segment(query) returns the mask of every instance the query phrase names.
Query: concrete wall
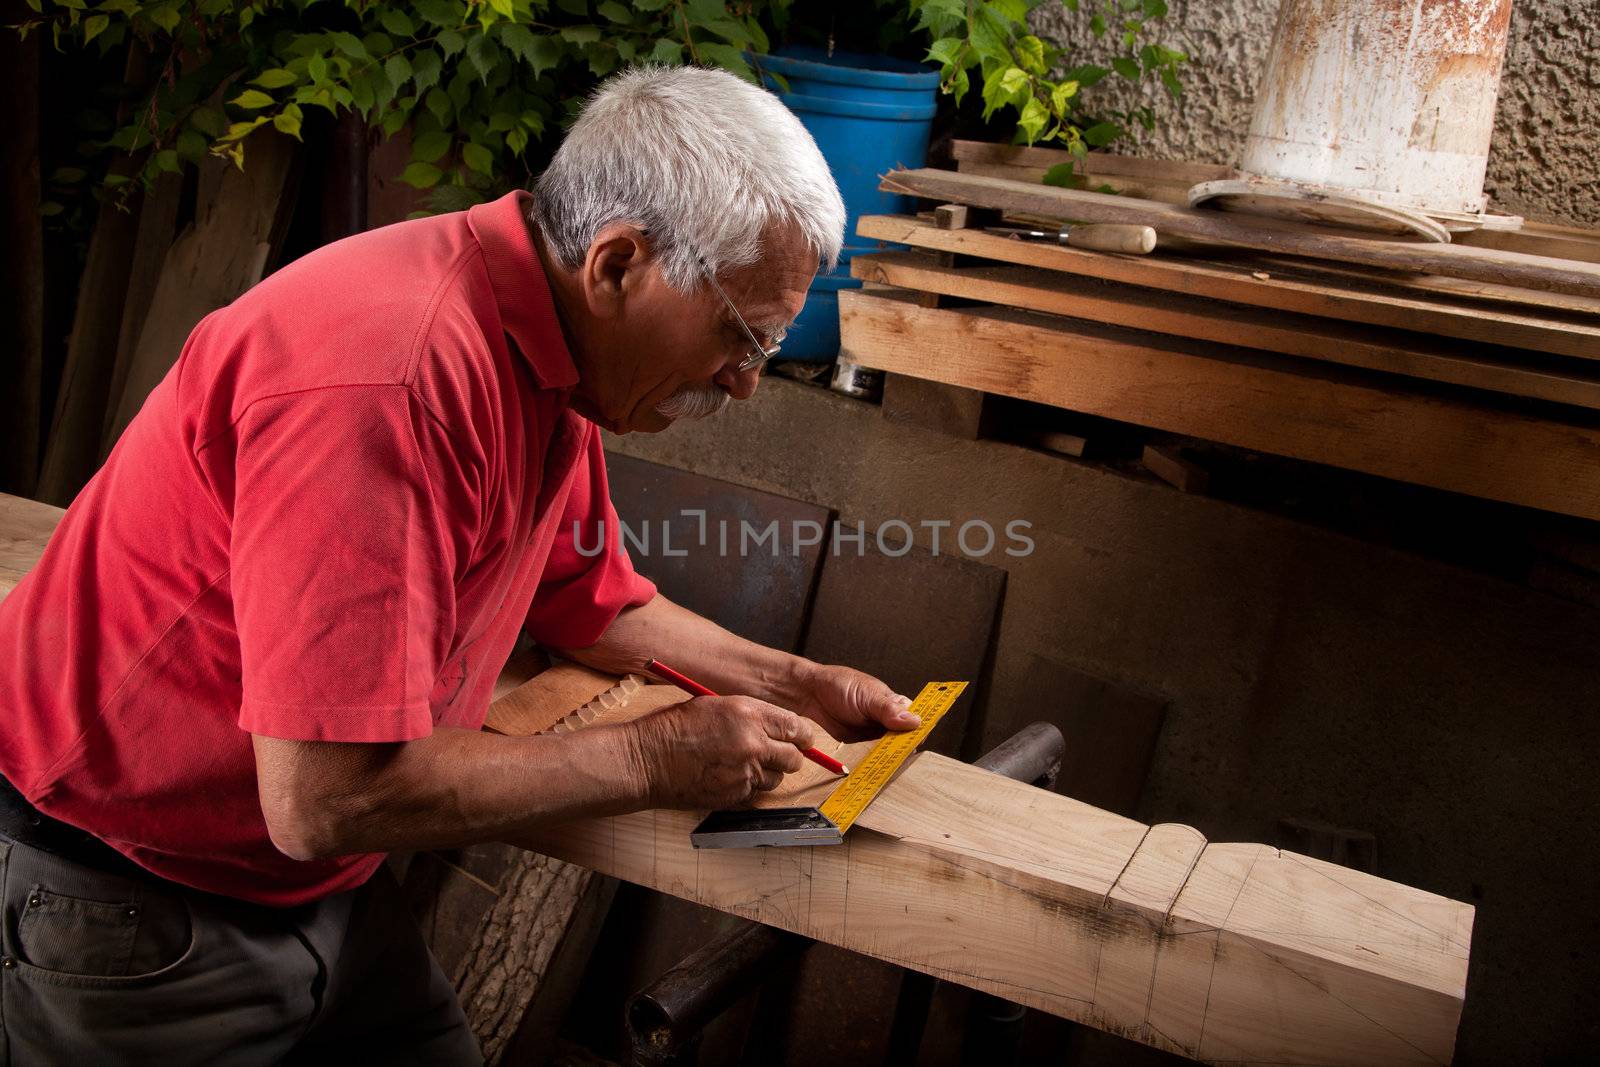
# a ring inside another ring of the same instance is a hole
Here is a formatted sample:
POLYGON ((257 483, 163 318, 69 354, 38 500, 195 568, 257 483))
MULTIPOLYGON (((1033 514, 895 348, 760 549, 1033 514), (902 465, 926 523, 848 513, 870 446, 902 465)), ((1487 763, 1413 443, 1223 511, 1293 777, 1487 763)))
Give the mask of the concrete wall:
MULTIPOLYGON (((1600 225, 1600 77, 1600 10, 1594 0, 1515 0, 1486 185, 1495 207, 1534 218, 1600 225)), ((1152 133, 1139 132, 1135 154, 1237 164, 1249 126, 1256 83, 1265 65, 1278 6, 1277 0, 1169 0, 1169 17, 1161 24, 1163 41, 1193 57, 1183 77, 1186 93, 1176 105, 1154 81, 1139 92, 1115 76, 1096 87, 1094 100, 1117 106, 1146 101, 1158 111, 1158 126, 1152 133)), ((1089 0, 1076 15, 1050 0, 1033 13, 1035 31, 1069 50, 1069 64, 1103 61, 1110 53, 1087 31, 1089 0)))
POLYGON ((998 529, 1017 517, 1031 522, 1038 549, 1026 558, 982 557, 1009 572, 989 703, 989 745, 1037 715, 1029 670, 1036 656, 1170 702, 1141 818, 1193 823, 1214 840, 1271 840, 1280 817, 1312 818, 1377 834, 1378 874, 1471 902, 1479 908, 1459 1063, 1577 1062, 1600 1041, 1600 890, 1592 874, 1600 846, 1600 783, 1593 764, 1600 745, 1599 611, 1511 583, 1248 508, 1179 492, 1147 478, 994 441, 966 442, 887 422, 876 407, 811 387, 769 377, 754 398, 715 420, 607 442, 612 450, 834 507, 845 521, 986 519, 998 529))

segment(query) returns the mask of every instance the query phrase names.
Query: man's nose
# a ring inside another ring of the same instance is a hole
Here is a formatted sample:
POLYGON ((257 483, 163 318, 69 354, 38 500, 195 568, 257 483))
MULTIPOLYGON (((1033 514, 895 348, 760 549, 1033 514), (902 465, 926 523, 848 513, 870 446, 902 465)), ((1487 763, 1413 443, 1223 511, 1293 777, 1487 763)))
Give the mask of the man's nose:
POLYGON ((737 370, 737 364, 730 363, 724 365, 714 378, 714 383, 726 391, 736 400, 747 400, 756 390, 759 381, 760 371, 759 366, 743 372, 737 370))

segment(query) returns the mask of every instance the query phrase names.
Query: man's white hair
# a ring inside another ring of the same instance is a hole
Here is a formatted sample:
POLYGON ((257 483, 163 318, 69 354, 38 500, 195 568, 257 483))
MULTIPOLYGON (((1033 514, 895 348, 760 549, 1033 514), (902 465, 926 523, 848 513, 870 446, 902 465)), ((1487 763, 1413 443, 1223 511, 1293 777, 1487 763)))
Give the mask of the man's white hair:
POLYGON ((535 187, 532 215, 558 262, 569 271, 580 265, 600 228, 622 220, 648 232, 665 281, 682 293, 696 288, 702 276, 701 259, 715 273, 757 262, 764 232, 774 224, 796 224, 826 271, 835 265, 843 239, 845 208, 831 172, 807 129, 774 95, 721 70, 644 66, 616 75, 602 84, 586 104, 535 187))

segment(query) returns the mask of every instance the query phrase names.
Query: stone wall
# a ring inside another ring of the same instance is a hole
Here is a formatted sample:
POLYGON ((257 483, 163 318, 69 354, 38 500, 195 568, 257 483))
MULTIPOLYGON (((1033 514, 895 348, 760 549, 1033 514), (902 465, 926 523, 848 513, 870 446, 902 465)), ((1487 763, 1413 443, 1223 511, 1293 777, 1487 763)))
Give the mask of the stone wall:
MULTIPOLYGON (((1595 0, 1515 0, 1486 185, 1495 207, 1540 219, 1600 225, 1600 9, 1595 0)), ((1267 61, 1278 0, 1171 0, 1161 39, 1193 57, 1184 75, 1185 97, 1176 105, 1154 81, 1139 90, 1113 76, 1095 88, 1098 98, 1119 107, 1142 101, 1158 110, 1157 130, 1138 133, 1138 146, 1123 149, 1138 154, 1237 164, 1250 122, 1256 83, 1267 61)), ((1111 54, 1089 34, 1087 12, 1070 13, 1056 0, 1047 0, 1032 15, 1036 32, 1070 50, 1070 64, 1104 61, 1111 54)))

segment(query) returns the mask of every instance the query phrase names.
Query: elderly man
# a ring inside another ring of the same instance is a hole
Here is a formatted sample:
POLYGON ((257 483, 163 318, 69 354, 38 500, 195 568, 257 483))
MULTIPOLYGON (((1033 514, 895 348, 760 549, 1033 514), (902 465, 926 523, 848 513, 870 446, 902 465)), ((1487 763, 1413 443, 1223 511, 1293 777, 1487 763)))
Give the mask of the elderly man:
POLYGON ((617 543, 598 429, 655 431, 752 395, 760 365, 799 311, 814 272, 839 251, 845 212, 825 164, 805 129, 772 96, 720 72, 634 70, 605 84, 579 117, 537 188, 461 213, 393 226, 337 243, 288 266, 200 325, 99 473, 69 510, 38 566, 0 606, 0 845, 4 907, 0 1035, 13 1063, 272 1063, 287 1060, 460 1063, 479 1059, 454 995, 381 870, 383 852, 493 840, 553 820, 659 806, 736 805, 798 767, 816 723, 841 737, 915 725, 903 699, 869 676, 756 646, 665 600, 617 552, 581 553, 573 538, 602 524, 617 543), (520 632, 606 671, 640 670, 656 651, 730 697, 694 699, 632 724, 552 737, 508 738, 480 732, 492 686, 520 632))

